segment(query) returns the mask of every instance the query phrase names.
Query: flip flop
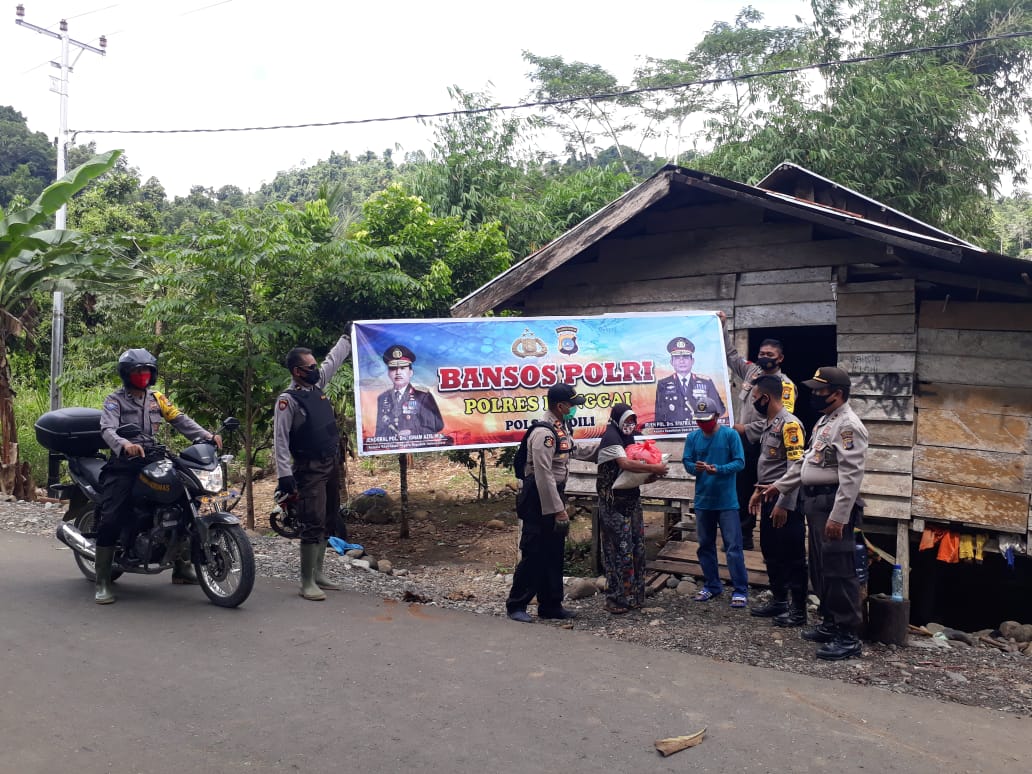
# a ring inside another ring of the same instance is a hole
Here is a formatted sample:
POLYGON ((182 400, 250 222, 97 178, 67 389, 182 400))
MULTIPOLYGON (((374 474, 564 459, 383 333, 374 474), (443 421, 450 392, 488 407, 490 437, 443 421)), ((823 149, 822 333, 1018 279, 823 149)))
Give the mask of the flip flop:
POLYGON ((632 609, 615 603, 607 602, 604 607, 605 610, 611 614, 618 615, 629 613, 632 609))
POLYGON ((740 594, 733 594, 731 599, 730 606, 733 608, 745 608, 748 603, 748 599, 746 595, 740 594))
POLYGON ((718 595, 706 589, 702 589, 693 597, 693 601, 702 602, 707 602, 709 601, 718 595))

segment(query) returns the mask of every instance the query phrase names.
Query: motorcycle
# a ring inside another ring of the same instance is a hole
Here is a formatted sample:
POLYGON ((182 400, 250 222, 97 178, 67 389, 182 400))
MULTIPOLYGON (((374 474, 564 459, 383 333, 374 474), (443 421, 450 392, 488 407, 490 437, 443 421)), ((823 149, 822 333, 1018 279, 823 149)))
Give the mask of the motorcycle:
MULTIPOLYGON (((231 608, 242 604, 252 591, 256 575, 253 549, 237 518, 227 511, 238 498, 224 491, 225 474, 222 466, 231 456, 219 457, 213 441, 198 441, 177 454, 161 445, 149 449, 132 491, 133 517, 119 537, 112 566, 112 581, 124 573, 157 574, 172 568, 185 541, 201 588, 214 605, 231 608)), ((37 441, 52 454, 66 461, 72 483, 51 487, 51 492, 70 503, 57 530, 58 539, 73 550, 77 567, 88 580, 95 581, 95 541, 100 505, 100 472, 109 458, 100 452, 107 447, 100 434, 100 410, 85 408, 63 408, 43 414, 35 424, 37 441)), ((119 435, 130 436, 140 431, 134 424, 118 428, 119 435)), ((220 432, 239 428, 239 420, 227 418, 220 432)))

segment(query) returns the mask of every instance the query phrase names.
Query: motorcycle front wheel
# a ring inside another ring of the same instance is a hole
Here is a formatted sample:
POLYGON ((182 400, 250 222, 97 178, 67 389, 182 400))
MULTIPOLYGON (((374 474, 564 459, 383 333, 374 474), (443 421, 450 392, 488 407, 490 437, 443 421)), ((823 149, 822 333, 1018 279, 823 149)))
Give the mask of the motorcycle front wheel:
POLYGON ((243 529, 238 525, 214 524, 208 529, 209 545, 212 558, 209 562, 199 544, 195 543, 193 561, 199 583, 207 597, 215 605, 228 608, 235 607, 244 602, 252 591, 255 579, 255 563, 253 549, 243 529))
MULTIPOLYGON (((77 513, 72 519, 73 525, 81 534, 95 538, 96 530, 96 506, 92 503, 86 503, 81 506, 77 513)), ((74 559, 82 574, 91 582, 96 582, 95 563, 87 559, 73 550, 74 559)), ((116 580, 124 573, 120 570, 112 569, 111 580, 116 580)))

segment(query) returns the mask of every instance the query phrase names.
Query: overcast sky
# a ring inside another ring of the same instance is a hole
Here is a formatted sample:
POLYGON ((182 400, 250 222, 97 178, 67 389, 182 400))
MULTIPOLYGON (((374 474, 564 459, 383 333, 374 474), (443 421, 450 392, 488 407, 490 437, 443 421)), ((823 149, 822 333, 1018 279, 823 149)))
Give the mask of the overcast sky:
MULTIPOLYGON (((204 128, 279 125, 437 112, 454 107, 445 90, 454 83, 466 90, 489 90, 502 105, 524 100, 530 87, 521 50, 602 65, 626 83, 642 56, 676 57, 685 55, 715 20, 731 20, 743 3, 724 0, 657 0, 638 4, 621 1, 522 0, 496 4, 468 0, 362 3, 250 0, 20 0, 26 6, 25 20, 56 31, 60 18, 67 18, 72 39, 96 45, 101 33, 108 37, 108 55, 81 54, 71 76, 68 125, 71 130, 204 128)), ((283 169, 314 163, 332 151, 358 153, 401 145, 397 155, 428 147, 431 129, 413 120, 383 124, 241 133, 177 135, 77 135, 77 143, 95 141, 99 150, 121 147, 144 177, 157 176, 170 196, 186 194, 192 184, 217 187, 230 183, 251 191, 283 169)), ((13 2, 0 22, 0 104, 11 104, 28 118, 30 128, 57 136, 60 100, 49 89, 61 43, 16 25, 13 2)), ((806 0, 752 0, 770 25, 793 24, 795 15, 810 16, 806 0)))

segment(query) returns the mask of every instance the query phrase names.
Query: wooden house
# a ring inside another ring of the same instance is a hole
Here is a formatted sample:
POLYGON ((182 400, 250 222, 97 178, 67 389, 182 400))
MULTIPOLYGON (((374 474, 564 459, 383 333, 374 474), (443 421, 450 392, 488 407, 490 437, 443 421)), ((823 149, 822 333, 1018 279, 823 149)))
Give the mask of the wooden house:
MULTIPOLYGON (((458 318, 516 309, 525 316, 671 310, 724 310, 738 351, 752 358, 762 338, 775 337, 786 343, 785 370, 797 383, 810 377, 818 366, 836 363, 853 375, 852 404, 869 428, 871 443, 863 489, 869 527, 895 532, 898 560, 907 563, 909 539, 931 522, 1019 537, 1024 544, 1032 528, 1032 263, 986 251, 798 166, 785 163, 754 187, 681 167, 667 167, 456 304, 451 313, 458 318)), ((645 492, 677 506, 691 497, 691 482, 681 469, 645 492)), ((591 465, 575 469, 570 487, 593 491, 591 465)))

